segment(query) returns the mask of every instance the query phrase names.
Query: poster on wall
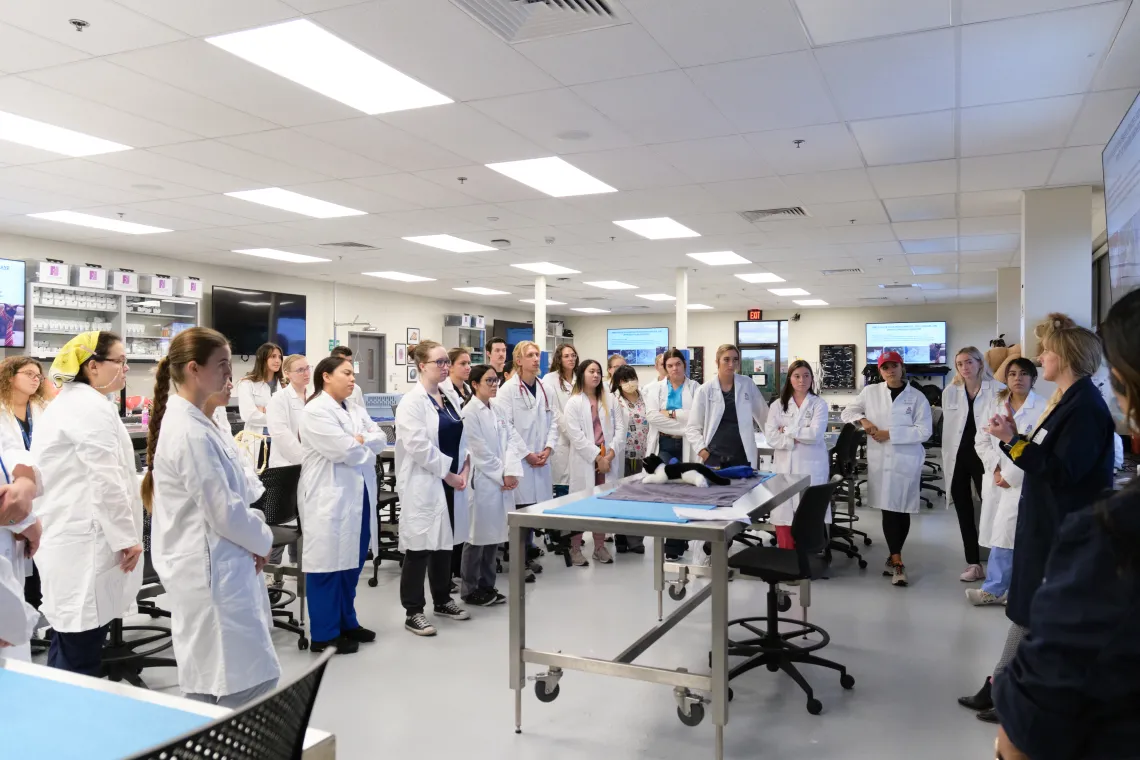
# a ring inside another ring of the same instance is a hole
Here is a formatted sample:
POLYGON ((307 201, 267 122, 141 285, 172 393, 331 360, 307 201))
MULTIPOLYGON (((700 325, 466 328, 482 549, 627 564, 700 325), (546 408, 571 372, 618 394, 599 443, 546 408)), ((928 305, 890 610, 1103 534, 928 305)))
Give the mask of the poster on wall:
POLYGON ((394 360, 396 365, 407 365, 407 344, 396 343, 394 346, 394 360))
POLYGON ((418 371, 415 363, 407 365, 406 372, 407 382, 412 383, 418 382, 418 371))
POLYGON ((414 347, 416 345, 421 342, 420 329, 409 327, 407 330, 406 340, 407 338, 407 344, 414 347))

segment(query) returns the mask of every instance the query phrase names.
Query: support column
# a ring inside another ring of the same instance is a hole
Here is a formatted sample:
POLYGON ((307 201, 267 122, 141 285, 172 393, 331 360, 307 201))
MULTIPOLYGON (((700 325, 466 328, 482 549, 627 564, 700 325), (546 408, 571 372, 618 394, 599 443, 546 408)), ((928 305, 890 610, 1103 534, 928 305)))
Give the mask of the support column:
POLYGON ((1073 187, 1024 191, 1022 198, 1021 301, 1020 337, 1027 356, 1031 356, 1036 347, 1031 345, 1033 328, 1050 312, 1065 313, 1080 325, 1092 327, 1091 211, 1092 189, 1088 186, 1073 187))
POLYGON ((675 331, 673 345, 680 350, 686 350, 688 343, 688 269, 679 267, 676 272, 676 304, 675 331))
POLYGON ((540 346, 540 352, 546 351, 546 325, 547 321, 546 310, 546 276, 540 275, 535 277, 534 296, 534 326, 535 342, 540 346))
POLYGON ((997 270, 996 321, 996 328, 995 337, 1004 334, 1007 345, 1012 345, 1019 342, 1021 333, 1021 268, 1010 267, 997 270))

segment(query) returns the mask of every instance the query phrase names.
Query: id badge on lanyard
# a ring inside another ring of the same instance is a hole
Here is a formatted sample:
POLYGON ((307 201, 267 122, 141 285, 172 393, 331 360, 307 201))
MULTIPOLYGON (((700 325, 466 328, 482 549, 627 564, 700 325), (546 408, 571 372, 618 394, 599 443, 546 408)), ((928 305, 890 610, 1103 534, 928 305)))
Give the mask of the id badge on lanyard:
MULTIPOLYGON (((21 432, 21 434, 26 451, 30 451, 32 427, 32 416, 30 402, 29 402, 26 409, 26 420, 27 426, 19 425, 21 432)), ((6 470, 5 471, 5 475, 7 475, 6 470)))

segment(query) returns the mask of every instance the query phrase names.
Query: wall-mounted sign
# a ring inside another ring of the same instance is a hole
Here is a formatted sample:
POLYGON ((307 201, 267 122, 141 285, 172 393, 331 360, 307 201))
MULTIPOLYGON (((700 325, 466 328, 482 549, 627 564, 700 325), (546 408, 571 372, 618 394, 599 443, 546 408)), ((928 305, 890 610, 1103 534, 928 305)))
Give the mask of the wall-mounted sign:
POLYGON ((747 321, 762 321, 762 309, 748 309, 747 314, 747 321))

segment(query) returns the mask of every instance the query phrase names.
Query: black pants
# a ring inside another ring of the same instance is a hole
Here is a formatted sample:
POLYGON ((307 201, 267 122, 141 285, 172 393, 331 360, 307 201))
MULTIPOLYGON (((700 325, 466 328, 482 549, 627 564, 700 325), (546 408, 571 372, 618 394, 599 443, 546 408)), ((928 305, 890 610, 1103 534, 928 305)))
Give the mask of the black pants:
MULTIPOLYGON (((620 534, 615 536, 615 547, 621 547, 632 548, 643 547, 644 543, 644 537, 640 536, 629 536, 620 534)), ((627 458, 624 461, 623 477, 627 477, 637 473, 641 472, 643 468, 641 459, 631 459, 627 458)))
POLYGON ((25 602, 38 610, 41 605, 43 600, 40 575, 37 567, 33 560, 33 573, 25 578, 24 587, 24 594, 25 602))
MULTIPOLYGON (((659 438, 659 457, 667 463, 672 459, 683 461, 684 442, 681 438, 662 435, 659 438)), ((665 539, 665 551, 667 555, 678 557, 684 553, 687 547, 687 541, 680 539, 671 539, 665 539)))
POLYGON ((907 513, 894 512, 886 510, 881 510, 882 518, 882 528, 890 555, 901 555, 904 544, 909 533, 911 522, 911 515, 907 513))
MULTIPOLYGON (((430 587, 434 606, 442 606, 451 601, 451 583, 453 559, 459 546, 451 549, 412 551, 405 551, 401 574, 400 593, 402 605, 409 616, 424 612, 425 606, 424 582, 426 578, 430 587)), ((449 518, 454 530, 454 489, 444 483, 444 489, 449 518)))
POLYGON ((966 564, 980 564, 980 552, 978 540, 978 529, 975 517, 974 492, 981 496, 981 482, 984 471, 983 465, 972 445, 967 446, 965 440, 958 450, 952 480, 949 486, 950 496, 954 503, 963 542, 966 564))
POLYGON ((48 654, 47 666, 94 677, 102 677, 102 652, 109 625, 105 625, 98 628, 86 631, 68 633, 54 632, 48 654))

